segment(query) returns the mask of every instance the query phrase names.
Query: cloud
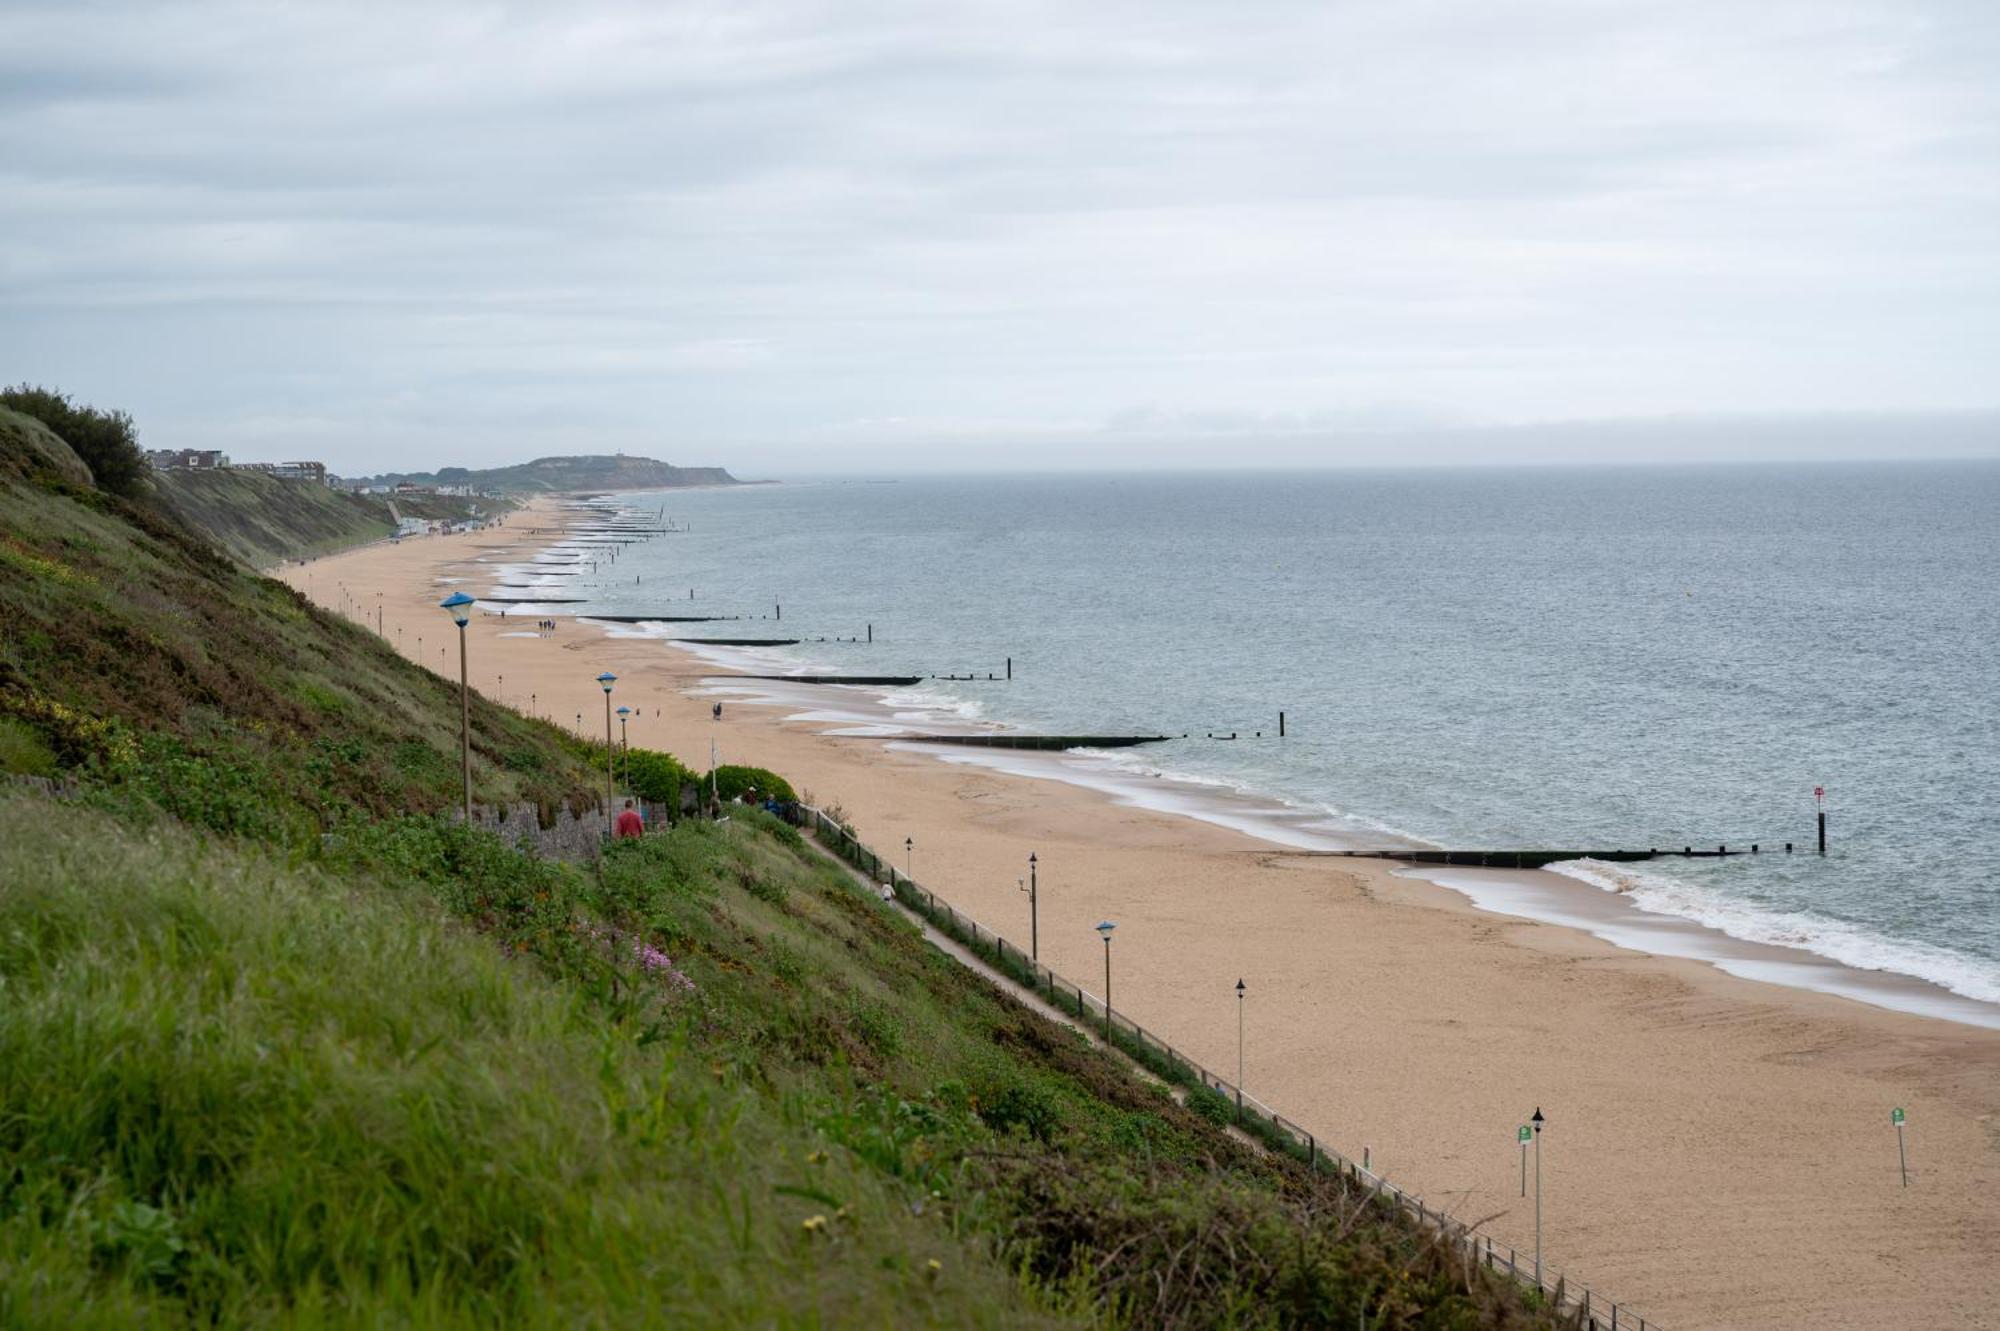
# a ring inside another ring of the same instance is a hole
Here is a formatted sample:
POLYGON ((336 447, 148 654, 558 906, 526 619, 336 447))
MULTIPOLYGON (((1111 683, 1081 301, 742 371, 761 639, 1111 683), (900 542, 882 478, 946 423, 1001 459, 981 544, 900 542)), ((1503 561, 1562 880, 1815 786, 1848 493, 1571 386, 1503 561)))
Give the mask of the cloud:
POLYGON ((462 463, 586 445, 609 434, 689 460, 843 460, 861 468, 908 458, 913 431, 964 439, 1076 432, 1114 461, 1119 437, 1233 434, 1253 460, 1294 455, 1264 436, 1674 414, 1964 409, 1994 405, 1989 353, 2000 335, 2000 10, 1939 0, 1616 7, 1562 0, 1497 3, 908 5, 903 3, 268 5, 15 2, 0 28, 0 367, 135 411, 151 442, 192 444, 217 431, 289 454, 288 421, 350 471, 387 466, 415 450, 462 463))

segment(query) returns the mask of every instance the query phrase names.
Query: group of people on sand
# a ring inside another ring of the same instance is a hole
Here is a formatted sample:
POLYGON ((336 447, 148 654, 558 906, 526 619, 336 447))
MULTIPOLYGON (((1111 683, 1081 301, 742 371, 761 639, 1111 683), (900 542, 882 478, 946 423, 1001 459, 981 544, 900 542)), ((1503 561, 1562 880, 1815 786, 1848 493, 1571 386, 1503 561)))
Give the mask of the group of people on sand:
POLYGON ((557 621, 553 619, 543 619, 537 621, 537 630, 553 633, 556 629, 557 621))

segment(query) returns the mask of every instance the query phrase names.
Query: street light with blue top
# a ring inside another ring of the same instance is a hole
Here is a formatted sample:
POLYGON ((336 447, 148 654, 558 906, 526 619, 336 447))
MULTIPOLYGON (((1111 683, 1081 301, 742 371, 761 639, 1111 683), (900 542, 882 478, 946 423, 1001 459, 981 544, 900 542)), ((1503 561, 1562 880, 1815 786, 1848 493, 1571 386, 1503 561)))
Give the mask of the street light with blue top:
POLYGON ((458 627, 461 653, 461 754, 463 814, 467 827, 472 823, 472 791, 469 748, 469 687, 467 665, 466 631, 469 620, 470 608, 476 600, 461 591, 455 591, 440 603, 440 608, 446 611, 458 627))
POLYGON ((623 774, 628 790, 630 785, 629 764, 629 735, 627 727, 632 710, 627 706, 621 705, 615 710, 619 721, 620 749, 623 774))

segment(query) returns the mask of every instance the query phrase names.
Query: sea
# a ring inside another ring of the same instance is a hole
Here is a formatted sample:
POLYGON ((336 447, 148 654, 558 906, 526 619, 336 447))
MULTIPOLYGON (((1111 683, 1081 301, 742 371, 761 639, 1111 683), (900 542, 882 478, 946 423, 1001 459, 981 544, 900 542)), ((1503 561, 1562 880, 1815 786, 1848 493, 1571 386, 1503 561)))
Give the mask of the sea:
POLYGON ((1760 848, 1757 856, 1560 865, 1581 888, 1616 892, 1642 910, 1859 968, 1916 977, 1965 998, 2000 1005, 2000 462, 1692 467, 803 478, 743 487, 615 496, 616 503, 679 527, 564 580, 571 614, 738 614, 734 621, 620 629, 656 637, 799 637, 798 646, 709 652, 762 671, 924 675, 921 685, 824 691, 823 718, 877 728, 999 727, 1041 734, 1163 734, 1167 742, 1064 758, 1055 774, 1305 847, 1760 848), (1829 854, 1812 854, 1821 803, 1828 814, 1829 854))

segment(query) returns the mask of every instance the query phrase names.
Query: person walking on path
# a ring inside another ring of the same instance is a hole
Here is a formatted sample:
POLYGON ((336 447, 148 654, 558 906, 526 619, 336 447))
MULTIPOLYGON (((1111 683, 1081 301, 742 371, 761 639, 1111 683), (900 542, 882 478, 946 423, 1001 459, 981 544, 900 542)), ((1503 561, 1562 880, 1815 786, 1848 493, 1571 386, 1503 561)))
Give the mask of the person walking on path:
POLYGON ((614 825, 614 837, 618 839, 638 838, 642 836, 644 831, 643 817, 635 808, 632 799, 626 799, 623 810, 618 816, 614 825))

